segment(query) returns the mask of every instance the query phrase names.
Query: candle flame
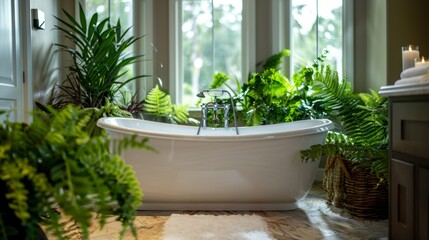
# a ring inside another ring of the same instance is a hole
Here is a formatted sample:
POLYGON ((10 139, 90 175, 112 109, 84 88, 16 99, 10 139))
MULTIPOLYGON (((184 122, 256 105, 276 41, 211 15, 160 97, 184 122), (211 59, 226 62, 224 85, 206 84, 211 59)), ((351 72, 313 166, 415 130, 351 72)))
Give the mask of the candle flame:
POLYGON ((412 51, 412 45, 409 45, 409 51, 412 51))
POLYGON ((422 55, 422 63, 426 62, 425 61, 425 59, 422 55))

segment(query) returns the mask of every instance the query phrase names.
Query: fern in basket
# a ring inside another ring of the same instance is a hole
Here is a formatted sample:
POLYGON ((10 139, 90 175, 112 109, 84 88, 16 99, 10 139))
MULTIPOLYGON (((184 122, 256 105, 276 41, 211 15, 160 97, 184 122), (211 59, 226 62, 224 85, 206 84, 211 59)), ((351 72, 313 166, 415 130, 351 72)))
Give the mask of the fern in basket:
POLYGON ((336 155, 340 155, 349 160, 358 164, 358 167, 368 168, 371 169, 371 173, 379 177, 382 181, 387 177, 388 149, 388 113, 387 98, 380 96, 376 91, 370 90, 370 93, 354 93, 346 80, 340 81, 336 72, 330 69, 330 67, 321 65, 313 67, 312 74, 313 78, 312 89, 314 92, 311 97, 313 102, 317 104, 319 109, 322 109, 324 115, 333 121, 336 125, 336 131, 347 136, 347 142, 328 134, 328 140, 326 144, 313 146, 309 149, 301 151, 301 155, 302 159, 306 160, 318 158, 325 156, 331 158, 336 155))

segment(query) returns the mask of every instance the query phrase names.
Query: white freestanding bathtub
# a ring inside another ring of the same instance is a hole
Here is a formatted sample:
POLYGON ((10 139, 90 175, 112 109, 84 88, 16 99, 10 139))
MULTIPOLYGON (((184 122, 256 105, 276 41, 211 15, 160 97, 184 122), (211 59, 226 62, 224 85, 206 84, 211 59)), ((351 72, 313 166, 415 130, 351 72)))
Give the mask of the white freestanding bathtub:
POLYGON ((296 203, 307 195, 314 181, 319 162, 302 162, 300 158, 300 150, 323 142, 327 131, 333 127, 331 121, 323 119, 319 120, 306 120, 287 123, 238 128, 239 134, 237 136, 234 128, 201 129, 200 135, 197 134, 198 127, 168 124, 143 120, 120 118, 103 118, 98 121, 98 126, 104 128, 113 139, 121 138, 135 134, 149 138, 148 145, 156 149, 156 152, 139 149, 128 149, 122 153, 123 159, 134 168, 137 177, 141 184, 144 196, 139 210, 291 210, 297 208, 296 203))

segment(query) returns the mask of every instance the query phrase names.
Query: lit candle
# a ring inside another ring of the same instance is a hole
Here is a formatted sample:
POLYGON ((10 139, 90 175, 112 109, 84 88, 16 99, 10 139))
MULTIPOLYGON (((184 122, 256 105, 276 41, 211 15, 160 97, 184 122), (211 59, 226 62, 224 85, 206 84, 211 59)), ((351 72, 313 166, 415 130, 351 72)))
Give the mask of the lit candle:
POLYGON ((429 66, 429 62, 427 58, 425 59, 426 58, 422 56, 421 59, 416 59, 415 62, 415 67, 427 67, 429 66))
POLYGON ((408 68, 414 67, 416 57, 418 60, 419 56, 419 50, 418 46, 417 46, 410 45, 406 47, 402 47, 402 60, 403 70, 407 69, 408 68))

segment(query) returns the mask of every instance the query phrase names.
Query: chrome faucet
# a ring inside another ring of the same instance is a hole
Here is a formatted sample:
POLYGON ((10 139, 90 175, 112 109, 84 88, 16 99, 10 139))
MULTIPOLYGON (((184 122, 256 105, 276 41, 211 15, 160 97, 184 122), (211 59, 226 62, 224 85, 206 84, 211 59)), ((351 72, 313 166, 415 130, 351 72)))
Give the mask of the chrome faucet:
POLYGON ((218 119, 219 110, 223 109, 224 119, 224 128, 227 129, 229 128, 229 111, 231 106, 233 111, 234 123, 237 136, 239 134, 237 124, 235 107, 234 106, 231 94, 227 90, 214 89, 212 90, 204 90, 197 94, 197 97, 204 98, 206 92, 210 96, 215 98, 213 102, 205 103, 201 104, 201 111, 202 119, 200 125, 198 129, 197 135, 199 135, 201 128, 206 129, 207 127, 207 119, 208 109, 212 109, 214 115, 213 120, 214 125, 219 125, 219 117, 218 119), (230 99, 231 104, 218 104, 216 99, 224 94, 227 93, 230 99))

